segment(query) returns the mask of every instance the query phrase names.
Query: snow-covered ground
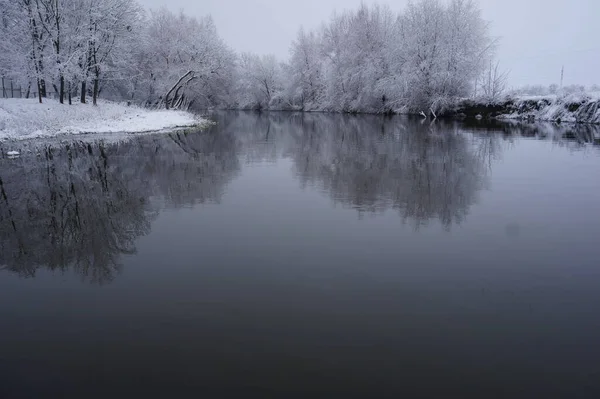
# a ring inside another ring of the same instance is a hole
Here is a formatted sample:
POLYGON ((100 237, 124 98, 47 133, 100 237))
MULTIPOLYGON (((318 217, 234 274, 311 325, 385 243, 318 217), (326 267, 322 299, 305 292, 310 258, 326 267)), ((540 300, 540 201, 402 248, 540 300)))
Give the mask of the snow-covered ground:
POLYGON ((528 96, 519 96, 510 100, 512 104, 508 113, 499 116, 500 119, 534 119, 540 121, 580 123, 589 123, 596 124, 600 123, 600 93, 596 92, 590 92, 586 93, 577 93, 560 96, 553 95, 536 97, 528 96))
POLYGON ((491 100, 483 98, 460 100, 443 112, 445 116, 459 116, 467 118, 500 119, 525 120, 527 121, 600 124, 600 92, 583 92, 577 93, 556 95, 536 96, 507 95, 496 100, 491 100))
POLYGON ((47 99, 43 104, 39 104, 36 99, 0 99, 0 140, 14 139, 18 140, 36 138, 45 138, 65 135, 86 134, 124 134, 166 131, 179 128, 206 125, 208 121, 188 112, 167 110, 152 110, 124 104, 100 101, 97 106, 86 104, 61 105, 58 101, 47 99))

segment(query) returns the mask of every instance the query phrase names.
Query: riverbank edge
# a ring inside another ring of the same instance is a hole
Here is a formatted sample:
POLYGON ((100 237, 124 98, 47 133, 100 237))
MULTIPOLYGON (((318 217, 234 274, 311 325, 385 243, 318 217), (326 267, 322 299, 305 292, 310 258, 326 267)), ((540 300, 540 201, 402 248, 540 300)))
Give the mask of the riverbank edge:
POLYGON ((243 108, 224 108, 231 111, 268 112, 324 113, 356 115, 401 115, 418 116, 435 119, 439 118, 461 120, 507 120, 531 122, 546 122, 600 125, 600 98, 576 96, 564 97, 552 96, 548 97, 507 97, 503 100, 493 101, 488 101, 480 99, 458 99, 448 102, 440 109, 433 110, 416 111, 403 108, 378 112, 374 111, 346 110, 306 109, 289 107, 261 109, 243 108))
POLYGON ((543 122, 586 124, 600 125, 600 99, 588 98, 557 98, 544 97, 534 98, 507 98, 501 101, 494 102, 468 99, 461 100, 440 113, 440 116, 457 119, 514 120, 532 122, 538 121, 543 122))
POLYGON ((33 139, 42 139, 89 135, 94 135, 122 137, 139 134, 170 132, 186 129, 204 129, 210 126, 212 122, 192 112, 176 110, 153 109, 103 100, 96 105, 76 103, 72 105, 61 104, 57 101, 49 99, 40 104, 35 100, 29 99, 0 99, 0 141, 15 141, 33 139))

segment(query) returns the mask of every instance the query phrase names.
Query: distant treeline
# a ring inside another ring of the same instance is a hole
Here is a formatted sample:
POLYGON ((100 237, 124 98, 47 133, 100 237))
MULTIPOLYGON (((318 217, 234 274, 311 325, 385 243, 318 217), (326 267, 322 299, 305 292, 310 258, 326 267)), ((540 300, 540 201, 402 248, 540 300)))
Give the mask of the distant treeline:
POLYGON ((503 88, 505 77, 493 62, 495 43, 476 3, 471 0, 420 0, 410 3, 400 14, 380 5, 361 5, 357 10, 336 14, 320 28, 309 32, 300 29, 290 48, 290 58, 282 63, 272 55, 236 54, 220 38, 211 17, 196 18, 163 9, 147 12, 134 0, 0 0, 0 74, 39 96, 41 102, 51 88, 62 102, 71 102, 76 96, 81 102, 96 101, 98 96, 169 108, 211 107, 257 109, 282 109, 357 112, 434 111, 459 98, 475 95, 497 97, 503 88))

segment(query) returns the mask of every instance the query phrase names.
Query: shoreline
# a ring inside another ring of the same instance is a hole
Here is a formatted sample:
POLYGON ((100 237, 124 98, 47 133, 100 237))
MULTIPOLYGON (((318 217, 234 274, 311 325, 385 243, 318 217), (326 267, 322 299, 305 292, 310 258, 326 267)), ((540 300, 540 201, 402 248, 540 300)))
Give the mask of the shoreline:
POLYGON ((76 103, 72 105, 61 104, 55 100, 47 99, 41 104, 35 99, 0 99, 0 141, 19 141, 33 139, 43 139, 94 135, 116 137, 126 137, 131 135, 169 132, 183 129, 208 127, 210 121, 190 112, 170 110, 154 110, 126 104, 107 101, 101 101, 96 105, 76 103))
POLYGON ((442 112, 441 116, 459 119, 469 119, 532 122, 539 122, 600 125, 600 98, 583 94, 560 97, 552 96, 528 97, 509 97, 495 102, 467 99, 458 101, 455 105, 442 112))
MULTIPOLYGON (((583 94, 560 97, 556 96, 524 96, 508 97, 495 101, 489 101, 481 99, 458 99, 453 103, 438 111, 435 119, 428 111, 427 119, 482 120, 507 120, 526 122, 543 122, 600 125, 600 92, 593 95, 583 94)), ((405 115, 415 117, 424 117, 421 112, 404 109, 381 111, 334 111, 322 109, 293 109, 279 108, 263 109, 241 108, 224 108, 228 111, 235 111, 265 113, 272 112, 313 113, 359 115, 405 115)))

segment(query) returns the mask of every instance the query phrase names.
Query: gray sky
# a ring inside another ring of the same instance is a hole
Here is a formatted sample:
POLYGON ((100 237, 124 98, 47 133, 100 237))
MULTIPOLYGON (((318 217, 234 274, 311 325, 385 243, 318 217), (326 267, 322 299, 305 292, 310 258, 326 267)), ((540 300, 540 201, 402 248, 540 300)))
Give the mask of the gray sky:
MULTIPOLYGON (((498 56, 503 69, 510 70, 510 85, 515 85, 559 83, 561 66, 565 65, 565 84, 575 83, 588 85, 600 82, 600 45, 599 0, 479 0, 485 19, 492 23, 492 33, 501 38, 498 56)), ((139 0, 145 7, 154 8, 165 6, 174 11, 184 10, 190 15, 200 16, 208 14, 212 15, 221 36, 235 51, 249 51, 259 53, 272 53, 282 59, 287 59, 290 44, 300 26, 313 29, 330 18, 333 11, 359 7, 360 0, 139 0)), ((408 0, 383 0, 378 2, 389 6, 396 11, 403 9, 408 0)), ((362 0, 366 3, 374 3, 374 0, 362 0)))

